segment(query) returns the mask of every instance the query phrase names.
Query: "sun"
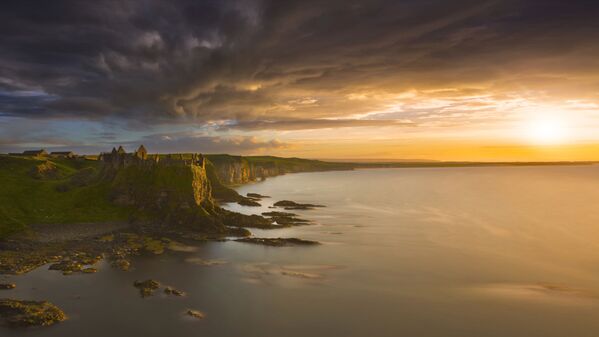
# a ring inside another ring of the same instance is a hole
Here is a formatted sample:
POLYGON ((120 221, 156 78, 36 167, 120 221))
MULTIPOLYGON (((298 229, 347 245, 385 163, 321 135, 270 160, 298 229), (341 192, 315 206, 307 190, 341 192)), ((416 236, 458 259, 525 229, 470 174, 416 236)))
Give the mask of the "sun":
POLYGON ((559 118, 551 117, 540 117, 529 121, 529 124, 525 131, 526 135, 525 136, 532 142, 539 145, 553 145, 565 142, 567 135, 567 127, 565 122, 559 118))

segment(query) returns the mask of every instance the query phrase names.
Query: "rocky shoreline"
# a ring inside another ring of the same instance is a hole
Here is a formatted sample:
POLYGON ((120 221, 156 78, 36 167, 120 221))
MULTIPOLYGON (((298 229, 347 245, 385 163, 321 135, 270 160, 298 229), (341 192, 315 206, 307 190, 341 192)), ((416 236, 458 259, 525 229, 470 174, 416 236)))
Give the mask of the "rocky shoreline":
POLYGON ((10 327, 48 326, 61 322, 67 319, 66 314, 59 308, 50 302, 44 301, 24 301, 9 299, 0 299, 0 323, 5 326, 10 327))
MULTIPOLYGON (((39 233, 31 233, 11 239, 0 241, 0 274, 19 275, 47 265, 49 270, 59 272, 66 276, 76 274, 93 274, 98 270, 94 267, 100 260, 108 260, 111 266, 125 272, 132 268, 131 257, 141 255, 154 256, 170 252, 181 251, 182 247, 192 246, 211 241, 228 241, 262 245, 274 247, 319 245, 318 242, 294 238, 264 238, 250 237, 250 232, 244 228, 274 229, 311 224, 309 220, 299 218, 294 213, 274 211, 249 216, 223 210, 222 218, 224 223, 228 225, 227 230, 217 233, 207 233, 191 230, 186 227, 166 227, 145 223, 126 226, 119 225, 113 232, 97 231, 87 232, 84 225, 78 232, 75 226, 66 226, 68 234, 60 234, 60 227, 55 228, 58 233, 50 238, 39 233)), ((2 317, 2 324, 7 327, 47 326, 66 320, 67 316, 60 308, 46 301, 26 301, 14 299, 1 299, 0 304, 0 313, 2 317)), ((169 286, 164 286, 154 279, 134 282, 142 297, 152 296, 158 289, 163 288, 163 292, 170 296, 185 296, 185 292, 169 286)), ((184 313, 192 318, 201 319, 206 315, 197 310, 190 309, 184 313)), ((18 286, 12 283, 0 284, 0 289, 10 290, 18 286)), ((292 203, 297 207, 322 207, 318 205, 292 203)), ((247 194, 255 199, 268 197, 257 194, 247 194)), ((284 202, 280 207, 288 208, 292 204, 284 202)), ((48 229, 44 226, 44 234, 48 229)))
POLYGON ((248 238, 237 239, 234 241, 246 243, 256 244, 275 247, 292 246, 300 246, 317 245, 320 243, 315 241, 293 238, 259 238, 254 237, 248 238))

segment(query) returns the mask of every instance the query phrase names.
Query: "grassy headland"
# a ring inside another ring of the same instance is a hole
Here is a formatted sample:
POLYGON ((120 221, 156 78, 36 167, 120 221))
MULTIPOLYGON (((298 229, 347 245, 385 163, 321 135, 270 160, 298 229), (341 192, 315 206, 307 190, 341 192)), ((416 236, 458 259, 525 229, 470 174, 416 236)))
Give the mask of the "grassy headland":
POLYGON ((32 224, 47 224, 78 223, 127 220, 129 209, 125 207, 118 206, 111 202, 109 197, 110 185, 105 182, 96 179, 102 165, 99 161, 61 159, 57 158, 48 159, 31 157, 14 157, 2 155, 0 159, 0 238, 25 229, 32 224))
MULTIPOLYGON (((191 167, 154 165, 151 169, 134 166, 109 170, 101 160, 88 156, 75 159, 0 155, 0 239, 25 230, 32 224, 46 224, 106 223, 113 221, 130 221, 134 218, 158 219, 162 221, 182 223, 187 222, 208 223, 211 230, 216 230, 228 221, 246 221, 219 208, 216 201, 237 202, 247 199, 229 187, 287 173, 373 168, 477 167, 488 166, 569 165, 593 164, 593 162, 570 162, 550 163, 538 162, 492 163, 470 162, 370 162, 366 163, 332 162, 294 158, 285 158, 269 156, 235 156, 223 154, 205 155, 206 161, 203 167, 191 167)), ((193 154, 170 155, 159 155, 160 161, 170 158, 189 160, 193 154)))

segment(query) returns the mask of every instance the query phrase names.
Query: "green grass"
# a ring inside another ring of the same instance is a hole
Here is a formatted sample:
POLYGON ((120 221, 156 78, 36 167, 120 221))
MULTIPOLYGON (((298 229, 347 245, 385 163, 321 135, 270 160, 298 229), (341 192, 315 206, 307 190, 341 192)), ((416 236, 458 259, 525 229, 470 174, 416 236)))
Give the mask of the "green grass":
POLYGON ((60 187, 70 183, 72 177, 82 170, 88 168, 94 168, 93 172, 99 171, 99 162, 88 160, 50 159, 56 166, 58 179, 35 179, 31 173, 37 165, 43 164, 46 159, 42 159, 30 157, 15 157, 0 155, 0 238, 16 232, 24 230, 31 224, 52 224, 127 220, 128 209, 113 205, 109 199, 110 185, 99 180, 93 181, 84 186, 78 186, 61 191, 60 187))
POLYGON ((269 156, 246 156, 245 158, 251 165, 266 167, 276 167, 284 170, 288 172, 313 171, 328 170, 340 170, 351 169, 355 166, 351 163, 331 162, 326 162, 318 160, 314 160, 297 158, 288 158, 269 156))

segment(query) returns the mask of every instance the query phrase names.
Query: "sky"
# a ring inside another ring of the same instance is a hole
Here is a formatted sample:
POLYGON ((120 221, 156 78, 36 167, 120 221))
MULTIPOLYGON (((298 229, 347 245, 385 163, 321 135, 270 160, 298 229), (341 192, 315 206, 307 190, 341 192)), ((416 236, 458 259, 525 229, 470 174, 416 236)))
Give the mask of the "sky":
POLYGON ((122 144, 130 151, 143 143, 150 152, 191 152, 291 156, 337 160, 409 160, 413 159, 495 161, 599 160, 599 2, 588 0, 373 0, 363 1, 341 0, 181 0, 91 1, 63 0, 43 1, 3 0, 0 4, 0 153, 45 147, 50 150, 71 150, 92 155, 122 144))

